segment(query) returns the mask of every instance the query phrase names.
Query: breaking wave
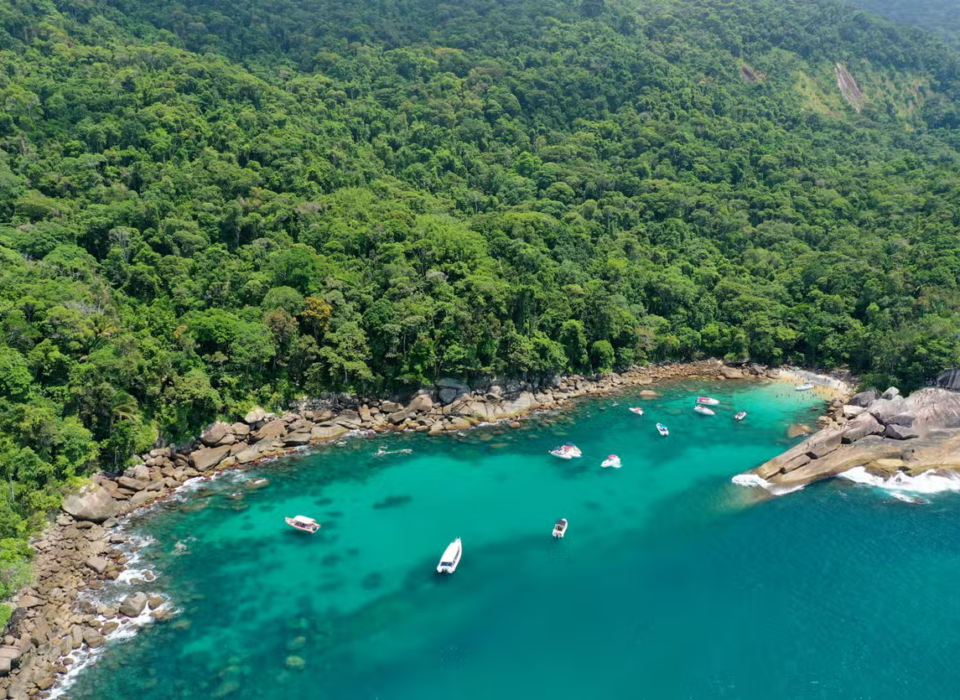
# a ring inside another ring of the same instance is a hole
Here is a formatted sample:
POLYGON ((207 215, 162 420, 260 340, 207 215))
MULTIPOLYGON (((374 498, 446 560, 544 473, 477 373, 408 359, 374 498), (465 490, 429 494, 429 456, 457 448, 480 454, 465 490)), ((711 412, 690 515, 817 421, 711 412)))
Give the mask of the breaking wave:
POLYGON ((837 476, 853 482, 864 484, 892 491, 929 494, 948 492, 960 492, 960 477, 952 472, 929 471, 915 476, 911 476, 903 472, 898 472, 886 478, 870 473, 863 467, 855 467, 837 476))

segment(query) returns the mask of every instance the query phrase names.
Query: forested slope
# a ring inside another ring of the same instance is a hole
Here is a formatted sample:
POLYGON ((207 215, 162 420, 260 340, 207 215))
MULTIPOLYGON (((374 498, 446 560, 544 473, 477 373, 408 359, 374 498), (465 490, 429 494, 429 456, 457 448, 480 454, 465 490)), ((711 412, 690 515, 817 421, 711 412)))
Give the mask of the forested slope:
POLYGON ((710 356, 826 366, 841 365, 909 389, 958 357, 960 171, 957 56, 932 38, 835 3, 797 0, 635 2, 492 0, 449 5, 423 1, 242 0, 231 2, 16 0, 0 6, 0 466, 11 487, 0 491, 0 537, 18 537, 56 499, 58 485, 98 463, 109 470, 158 440, 182 439, 218 413, 327 390, 383 391, 420 385, 442 375, 604 370, 636 363, 710 356), (862 94, 843 98, 837 71, 848 71, 862 94))
POLYGON ((855 5, 903 24, 920 27, 924 29, 941 33, 954 42, 960 42, 960 6, 953 0, 855 0, 855 5))

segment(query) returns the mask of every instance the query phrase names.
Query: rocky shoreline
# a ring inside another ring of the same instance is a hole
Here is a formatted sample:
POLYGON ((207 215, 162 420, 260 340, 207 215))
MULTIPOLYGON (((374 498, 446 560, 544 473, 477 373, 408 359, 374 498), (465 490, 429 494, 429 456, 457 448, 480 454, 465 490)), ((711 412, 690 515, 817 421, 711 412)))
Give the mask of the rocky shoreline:
POLYGON ((838 475, 855 467, 863 467, 868 473, 883 478, 895 477, 900 474, 912 477, 928 472, 960 472, 960 394, 941 388, 925 388, 903 398, 897 388, 891 387, 881 394, 873 389, 856 394, 846 402, 837 399, 831 403, 829 414, 819 419, 821 430, 781 455, 738 477, 740 483, 764 486, 774 492, 791 490, 838 475))
POLYGON ((779 373, 754 364, 742 369, 713 361, 655 366, 594 377, 572 376, 548 378, 533 381, 484 379, 473 387, 453 379, 441 379, 435 387, 420 391, 404 400, 364 400, 354 396, 332 395, 299 403, 280 416, 256 407, 235 423, 215 422, 197 439, 183 446, 154 449, 121 475, 96 474, 89 485, 64 499, 63 511, 35 542, 35 584, 21 591, 11 604, 16 608, 0 645, 0 699, 24 700, 47 697, 80 657, 104 645, 107 634, 143 615, 162 622, 172 614, 161 598, 135 592, 114 605, 94 604, 83 596, 120 577, 129 561, 127 536, 123 533, 124 516, 172 495, 191 479, 210 478, 228 468, 251 468, 262 461, 335 439, 354 431, 381 432, 406 430, 438 435, 496 421, 514 421, 533 412, 563 407, 579 397, 604 394, 673 379, 700 377, 717 380, 776 379, 779 373))

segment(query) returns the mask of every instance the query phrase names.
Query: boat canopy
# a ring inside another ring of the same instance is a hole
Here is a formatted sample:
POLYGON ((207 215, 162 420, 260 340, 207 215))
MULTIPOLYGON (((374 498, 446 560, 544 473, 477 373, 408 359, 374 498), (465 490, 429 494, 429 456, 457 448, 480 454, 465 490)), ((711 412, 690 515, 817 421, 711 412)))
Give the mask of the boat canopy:
POLYGON ((308 525, 315 524, 316 521, 314 519, 300 515, 296 515, 292 520, 298 523, 308 525))

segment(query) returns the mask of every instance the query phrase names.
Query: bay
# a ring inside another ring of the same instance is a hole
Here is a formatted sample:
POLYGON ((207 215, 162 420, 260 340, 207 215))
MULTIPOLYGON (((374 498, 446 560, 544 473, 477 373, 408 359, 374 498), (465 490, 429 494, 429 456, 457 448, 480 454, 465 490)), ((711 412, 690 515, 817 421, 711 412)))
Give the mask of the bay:
POLYGON ((794 444, 785 434, 791 422, 812 423, 823 400, 783 384, 680 383, 658 388, 664 396, 644 401, 635 393, 586 400, 570 413, 536 416, 514 431, 496 425, 438 438, 409 434, 356 439, 226 476, 144 518, 134 531, 148 542, 138 563, 160 575, 154 584, 116 584, 99 595, 117 597, 135 590, 164 593, 181 612, 171 621, 146 627, 134 637, 110 642, 98 662, 81 672, 67 694, 75 700, 179 698, 306 698, 403 700, 435 697, 480 698, 865 698, 946 696, 959 678, 950 661, 960 645, 960 605, 948 591, 960 570, 956 495, 938 495, 929 506, 908 505, 872 488, 832 482, 763 503, 759 491, 732 485, 729 478, 794 444), (446 544, 457 536, 463 538, 464 558, 455 575, 441 579, 433 571, 446 544), (313 537, 288 529, 282 518, 298 514, 315 517, 324 527, 313 537), (722 400, 714 417, 699 416, 690 409, 699 392, 722 400), (575 441, 585 457, 564 462, 546 454, 550 447, 575 441), (559 516, 570 520, 567 538, 555 542, 549 534, 559 516), (603 469, 599 464, 611 452, 622 457, 623 469, 603 469), (670 425, 671 437, 661 438, 653 427, 658 420, 670 425), (645 407, 643 419, 626 410, 631 404, 645 407), (269 478, 266 488, 252 488, 251 479, 269 478), (732 419, 738 409, 750 413, 742 424, 732 419))

